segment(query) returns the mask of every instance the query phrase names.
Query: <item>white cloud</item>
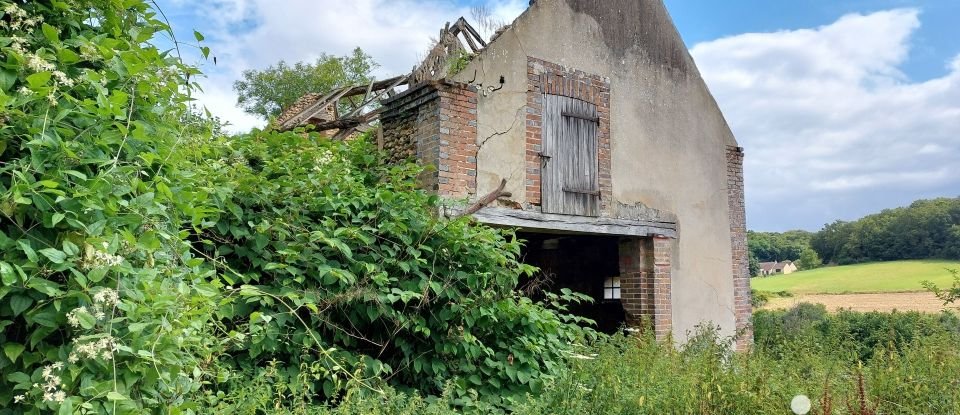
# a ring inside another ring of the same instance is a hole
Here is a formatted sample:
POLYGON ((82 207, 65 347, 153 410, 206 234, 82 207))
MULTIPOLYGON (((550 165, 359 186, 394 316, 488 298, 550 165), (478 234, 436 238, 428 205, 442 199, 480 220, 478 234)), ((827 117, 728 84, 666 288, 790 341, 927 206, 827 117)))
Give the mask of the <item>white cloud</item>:
POLYGON ((863 15, 846 15, 832 24, 812 29, 738 35, 696 45, 691 52, 745 152, 749 225, 760 230, 800 226, 814 228, 838 218, 851 219, 884 208, 904 204, 921 197, 958 196, 960 187, 960 56, 945 66, 947 72, 942 77, 922 82, 911 81, 899 69, 909 56, 911 36, 920 25, 920 13, 913 9, 898 9, 863 15))
MULTIPOLYGON (((409 72, 428 48, 431 37, 436 37, 443 25, 462 16, 469 17, 469 8, 450 0, 284 0, 215 0, 201 3, 170 0, 175 7, 193 8, 192 13, 200 15, 207 41, 218 61, 216 68, 206 64, 205 71, 211 75, 201 82, 207 92, 197 98, 215 113, 236 125, 232 130, 241 131, 263 123, 234 107, 235 97, 231 87, 244 70, 264 68, 281 60, 292 62, 316 59, 321 53, 345 55, 358 45, 382 65, 376 74, 383 78, 409 72)), ((522 0, 491 0, 488 5, 495 17, 510 22, 525 9, 527 3, 522 0)))

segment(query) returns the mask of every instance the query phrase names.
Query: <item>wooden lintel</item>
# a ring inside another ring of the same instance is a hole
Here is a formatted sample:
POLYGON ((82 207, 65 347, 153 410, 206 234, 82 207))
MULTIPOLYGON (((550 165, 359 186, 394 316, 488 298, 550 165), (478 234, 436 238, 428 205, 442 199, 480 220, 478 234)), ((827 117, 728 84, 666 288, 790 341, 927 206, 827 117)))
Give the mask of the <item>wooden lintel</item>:
POLYGON ((668 222, 641 221, 611 218, 548 214, 513 209, 485 207, 472 215, 478 221, 489 225, 515 227, 527 230, 548 232, 634 236, 641 236, 645 237, 659 235, 670 238, 677 238, 676 224, 668 222))

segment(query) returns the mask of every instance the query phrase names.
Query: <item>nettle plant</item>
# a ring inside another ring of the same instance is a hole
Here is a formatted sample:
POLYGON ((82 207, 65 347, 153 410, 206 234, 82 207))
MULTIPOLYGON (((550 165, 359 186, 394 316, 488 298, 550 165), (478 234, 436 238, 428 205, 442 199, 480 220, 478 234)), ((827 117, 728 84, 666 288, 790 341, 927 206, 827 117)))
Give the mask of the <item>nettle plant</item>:
POLYGON ((131 413, 160 412, 183 404, 198 388, 205 369, 203 359, 216 337, 206 335, 217 289, 204 281, 210 276, 190 254, 179 224, 204 220, 181 176, 174 150, 185 140, 188 76, 198 72, 148 43, 157 33, 168 29, 142 0, 53 0, 49 1, 0 1, 0 346, 0 414, 77 413, 131 413))

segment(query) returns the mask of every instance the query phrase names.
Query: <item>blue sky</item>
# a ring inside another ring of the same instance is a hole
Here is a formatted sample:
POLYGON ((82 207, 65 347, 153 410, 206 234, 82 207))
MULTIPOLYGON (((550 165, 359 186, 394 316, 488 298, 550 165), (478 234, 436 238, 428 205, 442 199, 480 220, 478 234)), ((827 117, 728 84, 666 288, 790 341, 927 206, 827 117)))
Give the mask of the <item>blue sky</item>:
MULTIPOLYGON (((919 198, 960 196, 960 23, 960 0, 788 0, 768 1, 664 0, 678 28, 746 154, 745 169, 748 227, 755 230, 817 229, 835 219, 850 220, 884 209, 905 205, 919 198)), ((444 23, 469 14, 469 6, 483 3, 507 23, 527 7, 526 0, 173 0, 158 0, 182 41, 193 41, 193 28, 203 33, 219 63, 203 62, 205 91, 198 101, 242 131, 264 123, 236 108, 232 85, 244 70, 266 67, 282 59, 289 62, 315 59, 320 53, 345 54, 358 45, 382 64, 376 75, 382 78, 409 71, 423 57, 431 39, 444 23)), ((185 47, 189 59, 197 59, 197 52, 185 47)))
POLYGON ((770 1, 748 0, 666 0, 666 4, 680 32, 688 46, 722 37, 754 32, 774 32, 780 30, 817 27, 831 22, 844 15, 851 13, 866 13, 901 8, 917 8, 921 14, 922 25, 914 34, 913 45, 908 60, 900 67, 912 80, 926 80, 943 75, 947 72, 946 63, 960 52, 960 0, 784 0, 770 1))

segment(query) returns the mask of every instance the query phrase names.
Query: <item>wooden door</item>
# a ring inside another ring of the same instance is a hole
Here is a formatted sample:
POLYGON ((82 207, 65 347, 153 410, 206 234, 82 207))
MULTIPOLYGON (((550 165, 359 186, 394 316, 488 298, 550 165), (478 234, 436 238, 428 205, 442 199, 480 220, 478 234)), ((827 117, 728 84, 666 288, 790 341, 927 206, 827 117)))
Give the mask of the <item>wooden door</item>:
POLYGON ((599 162, 598 144, 599 122, 596 106, 586 102, 567 97, 546 94, 543 101, 541 190, 542 212, 588 216, 598 216, 600 195, 598 178, 599 162))

